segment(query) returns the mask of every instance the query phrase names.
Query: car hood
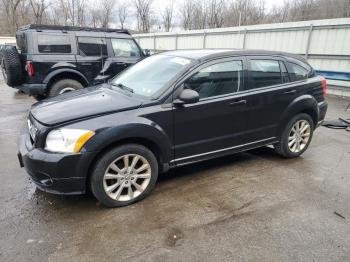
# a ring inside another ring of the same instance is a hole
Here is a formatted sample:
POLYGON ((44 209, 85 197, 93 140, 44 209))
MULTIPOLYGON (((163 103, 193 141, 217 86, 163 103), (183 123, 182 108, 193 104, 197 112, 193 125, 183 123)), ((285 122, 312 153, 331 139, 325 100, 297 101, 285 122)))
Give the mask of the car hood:
POLYGON ((105 85, 93 87, 67 93, 53 98, 47 99, 33 105, 31 111, 31 115, 38 121, 45 125, 51 126, 83 118, 105 114, 122 111, 133 109, 141 106, 143 101, 138 98, 125 94, 121 91, 112 90, 105 85))

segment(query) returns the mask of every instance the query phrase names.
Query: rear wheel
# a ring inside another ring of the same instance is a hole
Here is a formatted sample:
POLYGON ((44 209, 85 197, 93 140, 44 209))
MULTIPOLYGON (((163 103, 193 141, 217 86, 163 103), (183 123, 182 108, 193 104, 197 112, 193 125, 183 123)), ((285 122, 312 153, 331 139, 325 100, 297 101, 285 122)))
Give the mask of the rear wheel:
POLYGON ((274 145, 275 151, 279 154, 287 158, 292 158, 297 157, 304 153, 308 147, 311 141, 313 135, 314 125, 312 118, 307 114, 303 113, 297 115, 290 120, 282 133, 280 142, 274 145))
POLYGON ((126 144, 113 149, 104 154, 96 163, 91 175, 90 184, 92 192, 97 199, 104 205, 110 207, 116 207, 125 206, 136 202, 144 198, 151 192, 155 185, 158 175, 158 163, 153 153, 142 145, 132 144, 126 144))
POLYGON ((76 90, 82 89, 83 87, 83 85, 79 82, 75 80, 71 79, 63 79, 54 83, 50 89, 50 90, 48 94, 49 97, 53 97, 61 94, 76 90))

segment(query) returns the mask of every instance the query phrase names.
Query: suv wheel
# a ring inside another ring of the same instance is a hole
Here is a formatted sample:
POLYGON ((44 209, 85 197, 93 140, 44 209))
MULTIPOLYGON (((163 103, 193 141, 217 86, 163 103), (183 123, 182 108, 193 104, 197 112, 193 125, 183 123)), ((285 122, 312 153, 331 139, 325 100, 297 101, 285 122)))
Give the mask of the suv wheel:
POLYGON ((4 50, 2 51, 3 53, 3 58, 1 62, 1 68, 4 79, 7 85, 12 86, 17 86, 21 84, 22 84, 22 69, 21 60, 18 52, 16 47, 12 46, 6 46, 4 50))
POLYGON ((274 147, 277 153, 287 158, 292 158, 300 156, 308 147, 311 141, 313 135, 314 125, 312 118, 307 114, 303 113, 297 115, 289 121, 282 134, 280 142, 274 145, 274 147))
POLYGON ((71 79, 63 79, 54 83, 50 89, 48 96, 51 97, 68 92, 76 90, 84 88, 83 87, 83 85, 79 82, 75 80, 71 79))
POLYGON ((158 175, 158 163, 153 153, 143 146, 135 144, 127 144, 114 148, 106 153, 96 162, 91 175, 90 184, 93 195, 104 205, 110 207, 116 207, 125 206, 136 202, 144 198, 151 192, 155 185, 158 175))

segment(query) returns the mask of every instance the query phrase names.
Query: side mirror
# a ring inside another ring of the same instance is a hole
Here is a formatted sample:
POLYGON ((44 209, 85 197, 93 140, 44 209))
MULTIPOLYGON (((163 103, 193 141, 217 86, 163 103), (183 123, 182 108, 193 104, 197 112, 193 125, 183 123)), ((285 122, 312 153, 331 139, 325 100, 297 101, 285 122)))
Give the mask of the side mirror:
POLYGON ((184 89, 180 94, 178 99, 176 99, 173 103, 176 105, 186 104, 190 104, 197 103, 199 100, 199 96, 198 92, 195 91, 190 89, 184 89))
POLYGON ((144 49, 143 51, 145 56, 147 57, 151 55, 150 52, 150 50, 148 49, 144 49))

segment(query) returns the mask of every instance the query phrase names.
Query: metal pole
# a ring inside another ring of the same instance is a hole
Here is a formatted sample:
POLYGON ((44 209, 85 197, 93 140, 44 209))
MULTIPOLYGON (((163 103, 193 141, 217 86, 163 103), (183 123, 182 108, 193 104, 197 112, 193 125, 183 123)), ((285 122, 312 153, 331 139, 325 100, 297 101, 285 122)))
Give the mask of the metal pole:
POLYGON ((308 36, 306 47, 305 54, 305 59, 308 59, 311 40, 313 28, 313 24, 310 24, 310 26, 308 36))
POLYGON ((153 37, 154 42, 153 40, 154 44, 153 42, 154 46, 154 52, 156 52, 156 36, 154 33, 154 39, 153 37))
POLYGON ((244 32, 243 39, 242 48, 245 49, 246 41, 247 29, 245 29, 244 32))
POLYGON ((176 32, 175 37, 175 50, 179 49, 178 48, 178 35, 176 32))
POLYGON ((203 37, 203 47, 205 50, 206 46, 206 32, 204 32, 203 37))
MULTIPOLYGON (((241 12, 239 12, 239 16, 238 27, 238 43, 240 41, 241 35, 241 12)), ((244 42, 243 44, 243 50, 244 48, 244 42)))

